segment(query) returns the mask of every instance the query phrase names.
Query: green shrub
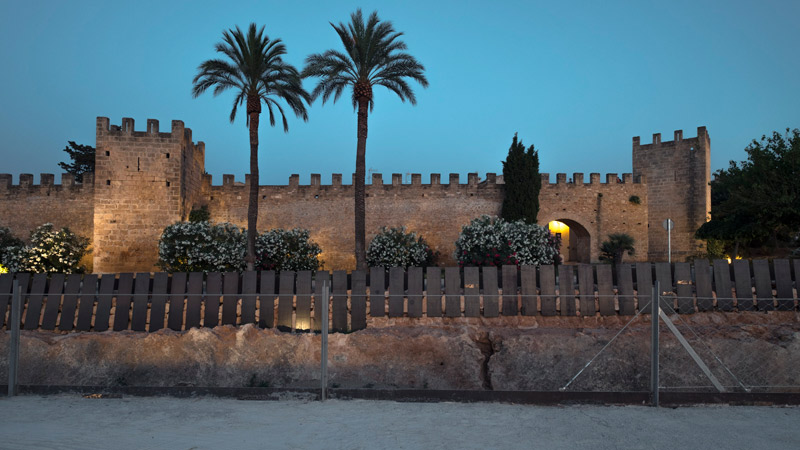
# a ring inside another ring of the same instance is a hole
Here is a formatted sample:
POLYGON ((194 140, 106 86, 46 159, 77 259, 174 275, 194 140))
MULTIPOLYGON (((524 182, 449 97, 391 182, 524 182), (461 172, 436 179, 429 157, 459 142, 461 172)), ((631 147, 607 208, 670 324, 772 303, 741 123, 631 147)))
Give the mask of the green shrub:
POLYGON ((79 265, 80 261, 87 252, 89 240, 77 235, 67 228, 55 229, 53 223, 46 223, 33 230, 30 236, 31 244, 18 247, 10 246, 5 249, 2 262, 10 272, 57 273, 81 273, 86 269, 79 265))
POLYGON ((641 200, 639 196, 635 195, 631 195, 629 198, 629 202, 633 204, 637 205, 641 204, 641 200))
POLYGON ((0 227, 0 264, 8 266, 7 259, 15 258, 19 252, 24 246, 24 242, 11 234, 9 227, 0 227))
POLYGON ((190 212, 189 217, 189 222, 206 222, 210 221, 210 214, 206 205, 202 205, 199 209, 194 209, 190 212))
POLYGON ((267 231, 259 235, 256 240, 256 268, 260 270, 271 270, 280 271, 285 270, 294 271, 319 269, 323 263, 319 258, 322 251, 319 245, 309 239, 309 230, 296 228, 291 230, 275 229, 267 231))
POLYGON ((475 219, 468 225, 464 226, 456 243, 456 251, 454 256, 459 262, 459 266, 541 265, 558 263, 560 239, 545 228, 535 224, 527 224, 522 221, 508 222, 500 218, 485 215, 475 219))
POLYGON ((600 260, 603 261, 610 262, 616 265, 622 262, 624 254, 627 251, 629 255, 633 255, 635 250, 634 246, 635 242, 633 237, 626 233, 614 233, 609 235, 608 236, 608 240, 603 242, 600 247, 600 260))
POLYGON ((373 238, 367 250, 367 264, 371 267, 401 267, 405 268, 412 267, 425 267, 434 265, 436 255, 431 249, 422 236, 418 236, 415 232, 408 232, 405 227, 390 228, 382 227, 380 232, 373 238))
POLYGON ((204 220, 204 222, 180 222, 166 227, 159 241, 159 266, 167 272, 215 272, 242 271, 245 267, 244 259, 246 251, 246 237, 243 229, 229 223, 212 224, 204 220))

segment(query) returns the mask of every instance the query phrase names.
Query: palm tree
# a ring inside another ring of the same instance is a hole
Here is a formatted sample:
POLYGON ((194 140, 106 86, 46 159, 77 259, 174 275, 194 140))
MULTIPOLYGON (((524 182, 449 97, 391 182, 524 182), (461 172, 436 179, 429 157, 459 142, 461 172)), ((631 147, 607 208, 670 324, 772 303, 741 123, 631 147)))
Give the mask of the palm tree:
POLYGON ((230 122, 234 121, 239 106, 246 102, 247 119, 246 124, 249 128, 250 146, 250 188, 248 206, 247 237, 247 271, 254 271, 257 228, 259 175, 258 160, 258 128, 262 102, 267 106, 271 126, 276 126, 275 109, 280 114, 284 130, 288 133, 288 123, 283 109, 277 100, 283 99, 295 115, 307 122, 308 116, 304 101, 310 105, 311 97, 302 87, 302 82, 298 69, 282 60, 282 55, 286 54, 286 48, 280 39, 271 40, 264 33, 264 26, 259 31, 253 22, 245 35, 238 27, 223 32, 223 42, 216 44, 215 50, 225 55, 227 59, 213 59, 203 62, 198 68, 198 74, 194 77, 192 94, 195 98, 214 85, 214 97, 229 89, 235 89, 236 95, 230 115, 230 122))
POLYGON ((407 99, 413 106, 417 99, 405 78, 411 78, 427 88, 428 83, 424 73, 424 66, 412 56, 401 51, 406 49, 406 44, 398 39, 404 33, 396 32, 390 21, 381 22, 376 12, 372 13, 365 24, 360 8, 350 16, 350 24, 331 24, 341 39, 345 52, 330 50, 307 57, 302 77, 319 77, 319 82, 311 94, 312 100, 321 95, 323 104, 333 95, 333 103, 337 101, 346 87, 352 86, 352 104, 357 111, 357 145, 355 179, 355 252, 357 269, 366 269, 365 224, 365 155, 368 130, 368 111, 372 111, 374 105, 373 86, 381 85, 394 92, 404 103, 407 99))

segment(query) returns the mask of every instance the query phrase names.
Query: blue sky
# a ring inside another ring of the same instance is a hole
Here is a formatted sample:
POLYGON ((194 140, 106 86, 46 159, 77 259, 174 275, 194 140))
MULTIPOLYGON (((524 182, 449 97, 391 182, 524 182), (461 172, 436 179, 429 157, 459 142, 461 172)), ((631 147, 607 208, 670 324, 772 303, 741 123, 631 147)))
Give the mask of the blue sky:
MULTIPOLYGON (((632 1, 628 2, 446 1, 299 1, 210 2, 197 0, 163 2, 7 1, 0 4, 0 60, 4 61, 0 98, 0 173, 23 173, 59 173, 67 140, 94 145, 95 116, 106 116, 119 125, 122 117, 134 117, 137 130, 145 130, 146 118, 160 119, 164 131, 172 119, 182 119, 193 131, 193 138, 207 143, 206 169, 220 185, 223 173, 232 173, 242 182, 248 166, 248 137, 243 114, 232 125, 228 119, 233 94, 191 98, 191 81, 201 61, 215 57, 213 47, 225 29, 255 22, 288 45, 287 61, 301 68, 306 55, 342 46, 328 22, 346 21, 353 10, 376 11, 403 33, 409 51, 425 65, 430 88, 417 87, 418 104, 413 106, 378 87, 367 146, 367 168, 384 174, 399 173, 440 173, 499 172, 514 133, 540 150, 541 172, 629 172, 631 168, 631 136, 640 135, 646 144, 657 131, 670 141, 673 130, 684 129, 684 137, 694 137, 697 126, 707 125, 712 140, 712 169, 726 167, 730 159, 745 159, 744 146, 764 133, 800 126, 800 29, 795 22, 800 10, 799 1, 632 1)), ((260 155, 262 184, 287 184, 289 175, 296 172, 306 184, 311 173, 321 173, 324 185, 330 182, 330 173, 353 173, 356 147, 356 117, 347 94, 337 104, 313 104, 307 124, 292 116, 288 135, 262 121, 260 155)), ((311 91, 315 81, 307 80, 304 86, 311 91)))

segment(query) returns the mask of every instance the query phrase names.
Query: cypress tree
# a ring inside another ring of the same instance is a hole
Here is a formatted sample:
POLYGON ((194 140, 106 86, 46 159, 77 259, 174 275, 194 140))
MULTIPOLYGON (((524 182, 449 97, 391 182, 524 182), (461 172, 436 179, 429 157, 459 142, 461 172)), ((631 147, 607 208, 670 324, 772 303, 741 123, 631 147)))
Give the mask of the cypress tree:
POLYGON ((527 223, 536 224, 539 210, 539 195, 541 184, 538 153, 532 145, 526 149, 522 142, 515 133, 507 158, 503 163, 503 173, 505 185, 505 190, 501 216, 508 221, 522 220, 527 223))

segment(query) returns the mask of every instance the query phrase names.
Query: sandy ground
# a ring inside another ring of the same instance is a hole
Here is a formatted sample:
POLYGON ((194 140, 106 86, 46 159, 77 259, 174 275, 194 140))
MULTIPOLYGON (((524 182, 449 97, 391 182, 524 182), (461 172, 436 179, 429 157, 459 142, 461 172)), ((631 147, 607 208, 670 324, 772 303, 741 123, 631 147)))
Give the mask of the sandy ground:
POLYGON ((705 406, 658 409, 640 406, 535 406, 487 403, 404 403, 358 400, 351 401, 331 400, 324 403, 298 400, 270 401, 247 401, 209 397, 185 399, 159 397, 147 398, 90 399, 75 395, 23 396, 0 399, 0 449, 257 449, 268 448, 313 449, 391 449, 442 448, 465 449, 514 448, 573 449, 684 449, 705 448, 748 449, 800 449, 800 407, 705 406))

